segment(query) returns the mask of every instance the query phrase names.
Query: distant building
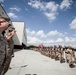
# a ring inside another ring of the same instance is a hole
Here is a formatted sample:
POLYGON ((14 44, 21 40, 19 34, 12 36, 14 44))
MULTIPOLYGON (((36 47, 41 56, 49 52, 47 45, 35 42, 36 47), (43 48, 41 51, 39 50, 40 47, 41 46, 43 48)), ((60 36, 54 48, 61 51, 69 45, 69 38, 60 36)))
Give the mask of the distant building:
MULTIPOLYGON (((24 22, 11 22, 10 20, 10 22, 14 28, 15 28, 16 32, 13 38, 14 42, 14 48, 26 48, 27 43, 26 32, 25 26, 24 22)), ((3 16, 9 18, 7 14, 1 5, 0 6, 0 16, 3 16)))
POLYGON ((24 22, 12 22, 14 29, 15 27, 16 33, 13 38, 14 42, 15 48, 25 48, 27 43, 26 32, 24 25, 24 22))

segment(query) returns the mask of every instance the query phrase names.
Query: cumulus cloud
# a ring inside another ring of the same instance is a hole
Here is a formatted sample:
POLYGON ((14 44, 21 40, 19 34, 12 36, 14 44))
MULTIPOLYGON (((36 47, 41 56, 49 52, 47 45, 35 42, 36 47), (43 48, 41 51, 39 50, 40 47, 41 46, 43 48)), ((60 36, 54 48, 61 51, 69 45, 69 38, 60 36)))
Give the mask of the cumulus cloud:
POLYGON ((49 36, 62 36, 64 35, 56 30, 52 31, 51 31, 46 35, 49 36))
POLYGON ((73 47, 74 48, 76 48, 76 38, 70 37, 65 37, 65 41, 64 39, 66 46, 70 46, 69 45, 73 47))
POLYGON ((21 9, 22 8, 15 7, 11 7, 10 9, 11 11, 15 11, 19 12, 21 9))
POLYGON ((55 41, 58 43, 63 43, 64 40, 61 38, 59 38, 55 41))
POLYGON ((28 5, 32 6, 34 8, 39 9, 41 5, 40 1, 38 0, 30 0, 30 2, 28 2, 28 5))
POLYGON ((7 13, 9 17, 14 19, 18 19, 18 16, 14 13, 10 12, 8 13, 7 13))
POLYGON ((9 13, 7 13, 9 17, 15 19, 19 19, 21 17, 17 17, 19 16, 14 12, 20 12, 21 8, 20 8, 16 6, 12 6, 14 7, 10 7, 9 10, 10 10, 9 13))
POLYGON ((46 10, 53 12, 57 11, 57 10, 59 6, 59 5, 52 1, 48 2, 40 2, 40 0, 31 0, 28 2, 28 6, 29 5, 34 8, 39 9, 43 11, 48 11, 46 10))
MULTIPOLYGON (((30 30, 29 28, 28 29, 26 29, 26 32, 27 32, 27 43, 28 45, 35 45, 35 46, 38 46, 39 44, 43 44, 43 45, 48 47, 49 46, 59 45, 59 44, 63 46, 67 45, 66 46, 69 46, 69 45, 73 47, 76 48, 76 45, 75 44, 76 44, 76 38, 73 38, 73 37, 68 37, 68 36, 65 36, 65 38, 61 32, 58 32, 56 29, 55 31, 51 31, 45 34, 46 35, 46 37, 38 38, 41 37, 44 34, 44 31, 43 30, 40 30, 37 32, 33 30, 30 30), (48 38, 49 36, 56 36, 58 38, 54 39, 54 38, 51 39, 51 38, 48 38), (60 36, 63 36, 62 38, 60 36), (48 34, 48 35, 47 35, 48 34), (59 35, 59 36, 58 35, 59 35), (57 36, 58 36, 58 37, 57 36), (47 38, 48 38, 48 39, 47 38)), ((67 35, 67 34, 66 34, 67 35)))
POLYGON ((48 40, 44 40, 42 43, 44 44, 42 45, 49 47, 47 46, 51 46, 55 44, 55 40, 49 39, 48 40))
MULTIPOLYGON (((76 48, 76 45, 75 44, 76 44, 76 38, 66 36, 65 38, 61 32, 58 32, 57 30, 54 30, 47 33, 46 34, 44 34, 44 31, 43 30, 40 30, 36 32, 36 31, 32 30, 28 28, 28 29, 26 29, 26 33, 27 33, 27 43, 28 45, 35 45, 35 46, 38 46, 39 44, 43 44, 44 46, 50 46, 53 45, 54 46, 54 45, 59 45, 60 44, 63 45, 63 46, 66 45, 67 47, 69 45, 73 47, 76 48), (59 36, 55 40, 54 38, 48 38, 49 36, 59 36), (40 38, 42 35, 46 35, 46 37, 42 37, 42 38, 40 38), (60 36, 63 36, 62 38, 60 36), (48 39, 47 38, 48 38, 48 39)), ((67 34, 66 35, 67 35, 67 34)))
POLYGON ((56 12, 58 9, 59 5, 54 2, 55 1, 52 1, 45 3, 45 9, 51 11, 52 12, 56 12))
POLYGON ((60 9, 66 9, 70 8, 71 4, 72 6, 73 1, 71 0, 64 0, 61 2, 60 9))
POLYGON ((33 35, 32 36, 36 34, 36 33, 33 29, 32 31, 28 28, 27 30, 26 28, 27 34, 27 35, 31 35, 29 36, 33 35))
POLYGON ((71 42, 70 38, 69 37, 65 37, 65 42, 67 43, 71 42))
POLYGON ((51 13, 45 12, 44 14, 48 19, 50 22, 56 19, 56 13, 51 13))
POLYGON ((27 41, 28 45, 33 45, 38 46, 39 44, 40 42, 41 44, 41 40, 37 38, 32 36, 31 38, 31 36, 27 36, 27 41))
POLYGON ((76 16, 74 19, 69 25, 71 29, 76 29, 76 16))
POLYGON ((36 36, 40 38, 45 38, 51 36, 60 36, 58 37, 64 36, 62 33, 57 31, 58 30, 51 31, 46 34, 45 34, 43 30, 40 30, 36 32, 36 31, 28 29, 26 29, 27 33, 27 35, 28 35, 32 36, 30 35, 36 36))
POLYGON ((37 32, 36 35, 36 36, 40 36, 42 39, 42 37, 46 37, 43 30, 41 30, 37 32))
POLYGON ((76 38, 70 37, 65 37, 65 42, 68 43, 75 43, 76 42, 76 38))
POLYGON ((43 30, 41 30, 37 31, 37 32, 28 28, 27 30, 26 28, 27 34, 27 35, 39 37, 42 38, 47 36, 45 35, 43 30))
POLYGON ((28 29, 26 29, 26 32, 27 32, 27 42, 29 45, 39 45, 40 43, 43 43, 45 46, 49 46, 50 44, 54 44, 55 41, 51 39, 43 40, 44 38, 46 38, 47 36, 46 34, 44 34, 44 31, 43 30, 40 30, 36 32, 36 31, 33 30, 30 30, 29 28, 28 29), (42 41, 40 37, 42 37, 42 41), (45 35, 46 35, 46 36, 45 35), (37 37, 36 37, 37 36, 37 37))
POLYGON ((51 22, 56 19, 58 14, 58 10, 61 9, 61 10, 70 8, 73 2, 72 0, 63 0, 60 5, 58 4, 54 1, 44 2, 43 0, 42 2, 39 0, 30 0, 28 3, 28 5, 43 12, 43 14, 47 17, 50 22, 51 22))
POLYGON ((29 5, 34 8, 38 9, 43 12, 43 14, 50 20, 48 21, 52 21, 56 19, 57 13, 57 12, 59 5, 54 2, 55 1, 45 2, 40 2, 40 0, 31 0, 28 2, 28 6, 29 5))
POLYGON ((41 39, 34 36, 35 37, 31 36, 27 36, 27 44, 29 45, 33 45, 38 46, 39 44, 43 44, 45 46, 49 46, 54 45, 55 41, 50 39, 48 40, 41 40, 41 39))

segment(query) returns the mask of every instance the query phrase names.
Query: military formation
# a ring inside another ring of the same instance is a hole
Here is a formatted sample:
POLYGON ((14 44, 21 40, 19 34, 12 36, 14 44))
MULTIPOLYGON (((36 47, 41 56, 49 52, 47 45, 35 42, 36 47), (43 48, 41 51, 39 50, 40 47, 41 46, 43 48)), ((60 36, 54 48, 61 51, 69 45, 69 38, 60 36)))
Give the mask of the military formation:
POLYGON ((14 57, 14 51, 13 53, 14 44, 13 39, 12 39, 15 33, 15 30, 10 23, 10 19, 5 17, 0 16, 0 75, 5 75, 5 74, 8 70, 10 67, 10 65, 12 57, 14 57))
POLYGON ((51 59, 55 59, 55 61, 59 61, 61 63, 65 63, 66 62, 69 66, 71 68, 75 67, 76 62, 76 58, 74 49, 70 46, 61 47, 63 46, 59 45, 59 46, 53 45, 55 46, 48 47, 44 47, 40 48, 42 47, 36 48, 34 50, 38 51, 42 54, 51 58, 51 59))

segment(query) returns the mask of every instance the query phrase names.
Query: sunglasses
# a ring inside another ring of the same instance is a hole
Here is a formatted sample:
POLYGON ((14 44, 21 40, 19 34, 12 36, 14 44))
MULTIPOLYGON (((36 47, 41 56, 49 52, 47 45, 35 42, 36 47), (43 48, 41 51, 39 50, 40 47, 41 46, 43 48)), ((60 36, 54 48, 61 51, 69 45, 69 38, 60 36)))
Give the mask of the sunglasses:
POLYGON ((6 22, 5 19, 4 21, 0 21, 0 23, 2 23, 6 22))

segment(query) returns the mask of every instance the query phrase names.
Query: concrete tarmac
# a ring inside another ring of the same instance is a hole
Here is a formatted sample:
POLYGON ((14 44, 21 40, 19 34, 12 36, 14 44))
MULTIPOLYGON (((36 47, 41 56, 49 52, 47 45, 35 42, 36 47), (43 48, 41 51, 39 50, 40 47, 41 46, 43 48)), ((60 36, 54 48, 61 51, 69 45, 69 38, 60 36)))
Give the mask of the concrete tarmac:
POLYGON ((12 59, 10 66, 12 69, 9 69, 7 73, 5 74, 8 75, 76 75, 76 63, 75 66, 74 68, 69 68, 68 64, 66 63, 62 63, 62 65, 59 61, 55 61, 55 60, 45 56, 40 53, 36 51, 30 50, 20 50, 15 52, 15 57, 13 58, 12 59))

